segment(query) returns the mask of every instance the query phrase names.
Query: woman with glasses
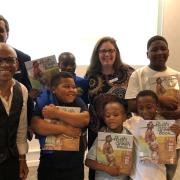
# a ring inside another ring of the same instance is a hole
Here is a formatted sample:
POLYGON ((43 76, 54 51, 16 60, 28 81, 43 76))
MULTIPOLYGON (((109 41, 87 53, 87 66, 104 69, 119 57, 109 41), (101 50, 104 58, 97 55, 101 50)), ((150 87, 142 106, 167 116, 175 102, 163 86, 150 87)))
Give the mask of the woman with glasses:
MULTIPOLYGON (((116 43, 115 39, 111 37, 104 37, 100 39, 99 39, 96 44, 92 53, 90 64, 86 73, 86 78, 88 78, 89 82, 89 99, 90 105, 89 109, 91 118, 90 117, 90 121, 88 129, 88 148, 90 148, 97 135, 98 130, 102 127, 102 123, 98 117, 97 119, 97 111, 95 107, 94 108, 94 103, 93 101, 95 97, 101 94, 110 93, 115 95, 120 98, 124 98, 129 79, 130 76, 134 69, 128 65, 123 63, 120 56, 120 52, 116 43)), ((89 178, 90 180, 94 179, 94 172, 93 174, 90 170, 89 178)), ((96 102, 96 106, 99 107, 98 103, 102 103, 100 97, 97 104, 96 102)), ((100 112, 99 109, 98 112, 100 112)))

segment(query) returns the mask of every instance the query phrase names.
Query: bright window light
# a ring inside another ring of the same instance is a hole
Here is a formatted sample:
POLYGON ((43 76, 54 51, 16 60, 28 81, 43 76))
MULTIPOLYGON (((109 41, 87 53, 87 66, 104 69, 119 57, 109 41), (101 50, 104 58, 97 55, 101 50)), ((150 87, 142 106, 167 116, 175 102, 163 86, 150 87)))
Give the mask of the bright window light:
POLYGON ((23 51, 31 56, 32 60, 35 59, 55 54, 57 56, 64 51, 70 51, 76 56, 77 64, 80 65, 89 65, 91 54, 95 44, 98 39, 103 36, 111 36, 116 39, 121 53, 122 59, 125 63, 140 65, 149 63, 146 57, 146 48, 147 40, 152 36, 157 34, 158 10, 158 0, 8 0, 4 1, 1 1, 0 11, 5 18, 9 21, 10 27, 10 36, 7 42, 18 49, 23 51))

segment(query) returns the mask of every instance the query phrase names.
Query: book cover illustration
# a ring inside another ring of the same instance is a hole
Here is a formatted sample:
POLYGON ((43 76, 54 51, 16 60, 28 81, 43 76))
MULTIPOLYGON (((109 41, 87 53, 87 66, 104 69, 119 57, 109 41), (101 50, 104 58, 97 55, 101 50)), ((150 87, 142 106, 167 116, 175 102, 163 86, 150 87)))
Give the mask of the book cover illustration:
MULTIPOLYGON (((43 150, 50 150, 73 151, 79 151, 80 136, 76 138, 68 136, 64 134, 59 134, 61 135, 51 136, 47 136, 45 142, 45 144, 43 150)), ((78 107, 71 107, 57 106, 60 108, 64 110, 64 111, 73 112, 80 112, 80 108, 78 107)), ((58 120, 50 119, 44 119, 47 121, 51 123, 57 124, 61 124, 66 125, 66 123, 58 120)))
POLYGON ((141 160, 148 161, 159 164, 175 164, 176 162, 176 138, 175 134, 171 131, 169 127, 176 122, 173 120, 145 120, 140 122, 139 130, 138 141, 140 147, 139 154, 141 160))
POLYGON ((45 88, 49 88, 50 84, 51 77, 55 74, 59 72, 59 68, 56 60, 55 55, 51 55, 53 56, 49 56, 34 60, 26 62, 25 63, 26 68, 28 73, 29 78, 33 88, 36 89, 40 90, 45 88))
POLYGON ((172 96, 176 98, 177 100, 179 93, 179 85, 177 77, 178 76, 172 75, 168 76, 156 77, 151 77, 147 80, 149 80, 150 88, 148 88, 152 90, 159 96, 172 96))
POLYGON ((120 171, 120 173, 129 175, 131 171, 133 158, 133 137, 132 135, 124 134, 113 133, 105 132, 98 132, 98 140, 97 147, 96 152, 97 150, 97 161, 100 163, 110 166, 118 166, 120 171))

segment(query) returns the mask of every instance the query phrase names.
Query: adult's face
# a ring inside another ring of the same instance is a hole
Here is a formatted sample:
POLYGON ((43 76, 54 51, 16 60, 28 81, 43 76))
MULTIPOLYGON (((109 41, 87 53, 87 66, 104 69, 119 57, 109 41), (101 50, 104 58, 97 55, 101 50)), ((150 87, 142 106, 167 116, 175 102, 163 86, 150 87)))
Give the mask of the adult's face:
POLYGON ((149 58, 150 62, 150 67, 155 70, 158 71, 162 71, 166 69, 166 64, 169 54, 169 50, 167 45, 164 41, 160 40, 155 40, 157 41, 152 42, 147 52, 147 57, 149 58))
POLYGON ((102 44, 99 49, 98 54, 99 52, 99 60, 103 68, 104 67, 112 67, 115 61, 116 55, 116 50, 114 46, 111 42, 108 41, 103 43, 102 44))
POLYGON ((3 20, 0 20, 0 42, 6 42, 8 37, 8 32, 6 31, 5 24, 3 20))
POLYGON ((17 57, 15 51, 10 47, 6 44, 2 43, 0 43, 0 79, 1 83, 3 81, 7 81, 11 80, 17 69, 18 64, 17 63, 17 57))

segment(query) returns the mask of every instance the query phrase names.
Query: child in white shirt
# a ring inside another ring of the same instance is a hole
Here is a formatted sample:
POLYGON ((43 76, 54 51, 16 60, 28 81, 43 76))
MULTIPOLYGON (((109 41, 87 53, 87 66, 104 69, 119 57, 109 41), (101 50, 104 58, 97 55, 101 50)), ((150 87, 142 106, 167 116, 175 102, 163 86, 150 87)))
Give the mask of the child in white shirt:
MULTIPOLYGON (((105 125, 106 126, 101 129, 101 131, 118 133, 123 134, 128 134, 128 130, 123 127, 123 123, 126 119, 127 118, 126 113, 127 107, 126 109, 124 100, 120 100, 116 97, 112 95, 108 94, 107 94, 105 98, 106 99, 104 103, 100 103, 103 105, 103 115, 102 119, 104 120, 105 125), (108 101, 106 100, 109 99, 108 101)), ((88 153, 86 158, 85 165, 91 168, 92 169, 96 170, 95 177, 96 180, 128 180, 129 176, 122 174, 119 173, 119 169, 116 165, 112 165, 112 166, 102 164, 97 161, 96 147, 97 145, 97 138, 88 153)))
POLYGON ((142 161, 140 157, 139 150, 140 147, 139 142, 137 138, 139 134, 139 125, 141 121, 148 120, 163 120, 164 118, 158 115, 157 111, 158 109, 158 98, 156 94, 153 91, 149 90, 145 90, 139 92, 136 98, 137 110, 139 116, 134 116, 126 121, 124 124, 132 134, 133 135, 135 139, 136 149, 136 159, 135 164, 131 177, 134 180, 166 180, 166 168, 164 164, 159 164, 148 161, 142 161))

